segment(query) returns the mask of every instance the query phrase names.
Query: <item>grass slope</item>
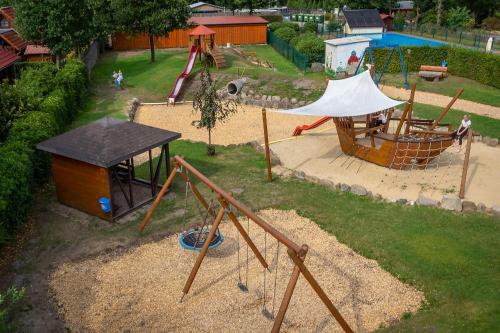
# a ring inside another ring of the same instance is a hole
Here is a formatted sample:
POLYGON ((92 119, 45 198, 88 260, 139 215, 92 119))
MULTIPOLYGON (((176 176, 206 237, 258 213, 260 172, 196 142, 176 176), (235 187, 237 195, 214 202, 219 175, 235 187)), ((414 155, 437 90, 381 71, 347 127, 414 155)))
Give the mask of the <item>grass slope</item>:
MULTIPOLYGON (((417 90, 429 92, 443 95, 453 97, 459 88, 464 88, 464 91, 460 98, 462 99, 484 104, 500 107, 500 89, 485 85, 469 79, 451 75, 439 82, 430 82, 418 77, 418 73, 409 73, 408 80, 417 84, 417 90)), ((404 86, 404 80, 402 74, 392 74, 386 73, 381 80, 382 84, 403 88, 404 86)))
MULTIPOLYGON (((488 136, 500 139, 500 120, 478 115, 471 114, 474 131, 480 132, 483 136, 488 136)), ((414 113, 417 117, 429 119, 435 119, 443 108, 430 105, 415 103, 414 106, 414 113)), ((452 124, 453 128, 457 128, 466 112, 452 109, 447 113, 442 122, 452 124)))
MULTIPOLYGON (((480 214, 461 215, 433 208, 404 206, 374 201, 370 199, 332 190, 322 186, 301 181, 276 179, 271 184, 265 181, 265 159, 248 146, 217 147, 218 155, 212 158, 205 156, 205 144, 179 141, 172 144, 171 152, 185 156, 186 160, 226 190, 241 188, 245 191, 236 197, 254 210, 272 207, 295 209, 302 215, 312 219, 322 227, 362 255, 376 260, 387 270, 402 280, 415 286, 424 292, 428 303, 415 316, 407 315, 398 323, 381 331, 388 332, 491 332, 500 330, 500 300, 497 293, 500 287, 500 262, 498 254, 500 239, 498 219, 480 214)), ((172 228, 172 210, 183 207, 184 184, 177 180, 173 188, 177 195, 176 200, 162 203, 147 229, 146 234, 172 228)), ((146 166, 140 166, 139 175, 145 176, 146 166)), ((205 187, 199 186, 204 193, 209 194, 205 187)), ((190 210, 191 217, 195 215, 193 206, 190 210)), ((180 217, 175 224, 181 225, 180 217)), ((136 227, 135 221, 129 228, 136 227)))

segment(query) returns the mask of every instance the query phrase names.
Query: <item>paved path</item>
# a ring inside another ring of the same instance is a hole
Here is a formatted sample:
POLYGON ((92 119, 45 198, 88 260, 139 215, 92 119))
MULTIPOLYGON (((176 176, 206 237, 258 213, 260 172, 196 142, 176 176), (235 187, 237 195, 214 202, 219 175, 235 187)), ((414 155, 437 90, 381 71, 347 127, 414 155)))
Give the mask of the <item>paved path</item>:
MULTIPOLYGON (((497 119, 500 119, 500 107, 492 106, 470 101, 460 99, 455 102, 452 108, 458 110, 497 119)), ((451 97, 438 94, 420 91, 417 90, 415 96, 415 101, 418 103, 428 104, 441 107, 445 107, 450 101, 451 97)), ((409 98, 410 90, 389 86, 381 86, 381 90, 387 95, 391 97, 406 100, 409 98)))

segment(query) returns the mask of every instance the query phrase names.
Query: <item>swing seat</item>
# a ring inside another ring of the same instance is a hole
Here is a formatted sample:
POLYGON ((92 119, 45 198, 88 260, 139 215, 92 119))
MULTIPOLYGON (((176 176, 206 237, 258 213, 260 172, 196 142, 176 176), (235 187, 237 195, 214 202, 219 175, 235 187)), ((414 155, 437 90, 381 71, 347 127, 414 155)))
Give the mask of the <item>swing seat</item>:
MULTIPOLYGON (((193 228, 183 233, 179 237, 179 243, 185 250, 199 251, 201 250, 207 238, 211 228, 201 228, 193 228)), ((217 228, 217 230, 211 242, 210 241, 209 249, 214 249, 221 245, 224 241, 224 237, 221 232, 217 228)))

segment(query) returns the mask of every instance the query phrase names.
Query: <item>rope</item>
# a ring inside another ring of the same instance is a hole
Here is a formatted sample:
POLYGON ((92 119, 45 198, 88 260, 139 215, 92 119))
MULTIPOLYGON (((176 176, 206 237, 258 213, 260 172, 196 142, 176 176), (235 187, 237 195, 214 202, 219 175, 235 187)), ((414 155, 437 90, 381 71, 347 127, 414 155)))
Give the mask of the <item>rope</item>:
MULTIPOLYGON (((248 290, 248 280, 249 262, 249 247, 247 242, 246 251, 246 271, 245 284, 248 290)), ((250 226, 249 219, 247 216, 247 233, 250 238, 250 226)))
POLYGON ((273 295, 272 316, 274 319, 275 309, 275 305, 277 282, 277 278, 279 265, 279 256, 280 244, 278 240, 277 242, 276 263, 275 272, 274 288, 273 295))
MULTIPOLYGON (((207 222, 208 216, 213 204, 213 199, 211 199, 209 205, 209 206, 206 212, 202 226, 199 231, 194 245, 195 249, 199 241, 200 237, 203 232, 203 228, 204 229, 207 222)), ((214 219, 215 221, 215 218, 214 219)))
MULTIPOLYGON (((263 273, 263 300, 262 311, 265 311, 266 307, 266 268, 264 268, 263 273)), ((265 232, 264 237, 264 258, 267 263, 267 232, 265 232)))
POLYGON ((241 284, 241 279, 240 262, 240 240, 239 231, 237 234, 237 255, 238 277, 238 284, 241 284))

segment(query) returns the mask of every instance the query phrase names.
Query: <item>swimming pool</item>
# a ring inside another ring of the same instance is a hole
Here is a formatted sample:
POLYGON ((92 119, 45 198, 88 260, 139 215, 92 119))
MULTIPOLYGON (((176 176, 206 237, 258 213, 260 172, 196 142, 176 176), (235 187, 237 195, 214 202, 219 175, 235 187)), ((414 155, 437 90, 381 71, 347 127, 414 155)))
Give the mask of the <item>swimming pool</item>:
POLYGON ((370 42, 370 46, 386 46, 390 45, 411 46, 423 46, 438 47, 446 45, 446 43, 434 40, 412 36, 391 32, 386 33, 382 34, 382 38, 374 38, 369 35, 365 36, 373 39, 370 42))

